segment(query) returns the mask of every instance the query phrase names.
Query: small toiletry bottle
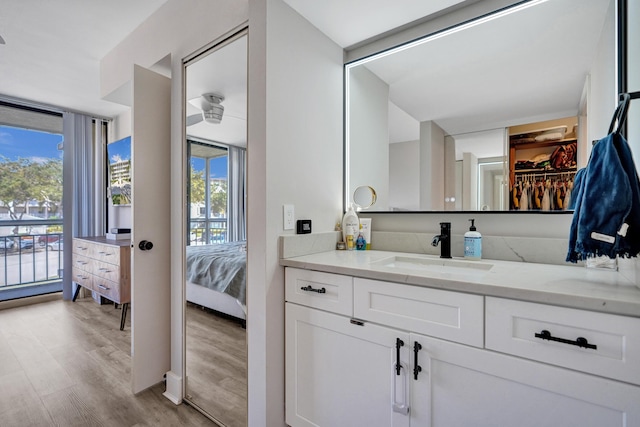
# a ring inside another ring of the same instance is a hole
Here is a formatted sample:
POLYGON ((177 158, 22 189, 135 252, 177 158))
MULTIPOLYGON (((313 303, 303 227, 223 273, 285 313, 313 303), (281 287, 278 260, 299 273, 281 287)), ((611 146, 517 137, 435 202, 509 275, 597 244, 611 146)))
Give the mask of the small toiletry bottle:
POLYGON ((349 233, 353 236, 354 244, 357 237, 357 233, 360 225, 358 217, 355 212, 353 204, 352 204, 344 215, 343 217, 342 226, 343 239, 347 245, 347 249, 348 247, 347 236, 349 233))
POLYGON ((464 258, 472 260, 480 260, 482 251, 482 237, 480 232, 476 231, 476 228, 474 224, 475 219, 470 219, 471 225, 469 231, 464 234, 464 258))
POLYGON ((355 241, 354 228, 350 226, 348 226, 346 232, 345 240, 346 244, 346 248, 349 252, 355 249, 355 241))
POLYGON ((360 225, 360 229, 358 235, 356 239, 356 250, 366 250, 366 241, 363 234, 363 227, 361 223, 360 225))
POLYGON ((365 242, 366 246, 366 250, 370 250, 371 248, 371 225, 372 219, 370 218, 361 218, 360 221, 361 228, 365 242))

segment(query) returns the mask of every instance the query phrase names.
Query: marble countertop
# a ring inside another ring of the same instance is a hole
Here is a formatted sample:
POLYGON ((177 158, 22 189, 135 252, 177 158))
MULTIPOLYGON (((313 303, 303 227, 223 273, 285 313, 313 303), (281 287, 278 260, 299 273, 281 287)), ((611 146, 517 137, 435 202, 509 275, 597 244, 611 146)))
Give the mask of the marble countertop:
MULTIPOLYGON (((636 317, 640 317, 640 288, 636 287, 634 282, 620 272, 574 266, 565 266, 484 259, 478 262, 491 269, 483 270, 472 268, 421 268, 419 259, 425 259, 429 262, 440 259, 436 256, 372 250, 368 251, 330 251, 281 259, 280 264, 285 266, 421 286, 556 305, 636 317), (388 265, 394 257, 409 257, 417 261, 416 266, 406 263, 401 267, 388 265)), ((462 257, 453 259, 457 260, 465 261, 462 257)))

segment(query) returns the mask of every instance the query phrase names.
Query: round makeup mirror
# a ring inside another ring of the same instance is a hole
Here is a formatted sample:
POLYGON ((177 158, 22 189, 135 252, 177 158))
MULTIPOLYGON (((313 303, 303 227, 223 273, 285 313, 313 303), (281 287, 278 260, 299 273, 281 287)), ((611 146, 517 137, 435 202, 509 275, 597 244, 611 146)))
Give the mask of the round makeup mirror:
POLYGON ((377 197, 375 189, 370 186, 360 186, 355 189, 353 196, 353 201, 358 209, 366 209, 370 207, 375 204, 377 197))

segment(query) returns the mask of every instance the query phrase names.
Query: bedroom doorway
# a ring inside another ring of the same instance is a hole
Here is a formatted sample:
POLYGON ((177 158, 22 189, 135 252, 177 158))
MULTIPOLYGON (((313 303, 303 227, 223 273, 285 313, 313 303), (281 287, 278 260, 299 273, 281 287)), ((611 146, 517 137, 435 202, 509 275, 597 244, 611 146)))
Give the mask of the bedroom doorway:
POLYGON ((185 62, 185 139, 187 159, 187 196, 186 205, 188 222, 185 226, 186 239, 185 294, 185 401, 205 414, 218 425, 243 427, 247 425, 247 366, 245 278, 246 264, 246 214, 245 207, 247 126, 247 31, 246 28, 185 62))

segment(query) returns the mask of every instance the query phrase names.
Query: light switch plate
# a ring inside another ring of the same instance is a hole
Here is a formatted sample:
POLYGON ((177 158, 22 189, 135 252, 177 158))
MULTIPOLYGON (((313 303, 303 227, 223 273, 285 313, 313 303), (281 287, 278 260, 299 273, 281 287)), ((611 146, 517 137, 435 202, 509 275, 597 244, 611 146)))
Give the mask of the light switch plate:
POLYGON ((285 204, 284 206, 283 204, 283 226, 284 230, 293 230, 294 228, 294 216, 295 218, 294 211, 294 205, 289 204, 285 204))

